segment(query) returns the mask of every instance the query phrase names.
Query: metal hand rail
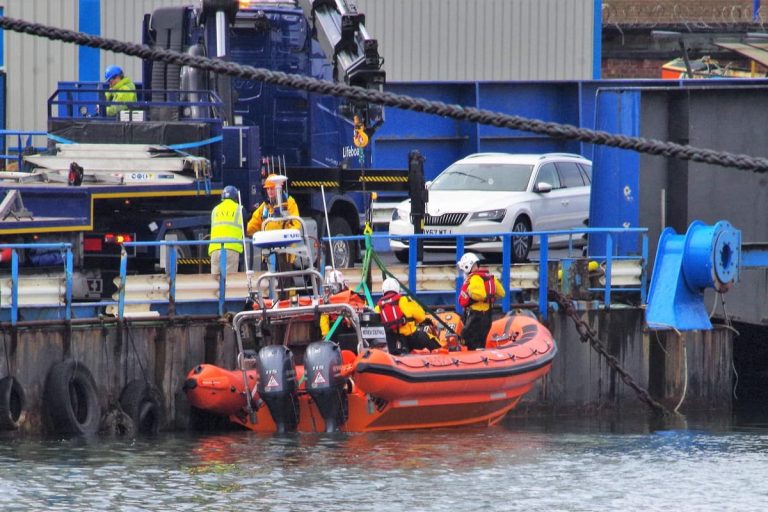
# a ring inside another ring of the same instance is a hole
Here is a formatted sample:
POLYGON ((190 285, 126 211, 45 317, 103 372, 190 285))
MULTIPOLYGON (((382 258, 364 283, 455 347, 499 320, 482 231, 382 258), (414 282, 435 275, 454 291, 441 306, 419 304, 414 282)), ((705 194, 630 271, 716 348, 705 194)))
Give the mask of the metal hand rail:
MULTIPOLYGON (((450 234, 370 235, 375 239, 408 239, 409 252, 408 287, 412 290, 417 290, 417 251, 409 248, 415 248, 418 239, 456 239, 456 262, 464 252, 465 239, 496 237, 502 239, 502 275, 500 280, 505 290, 510 290, 511 272, 511 240, 516 237, 538 236, 540 240, 539 247, 539 294, 538 307, 541 318, 546 321, 548 314, 548 268, 546 263, 549 259, 549 244, 550 236, 559 235, 569 235, 568 254, 573 250, 572 237, 584 234, 601 234, 606 236, 605 255, 595 256, 606 260, 604 302, 606 309, 610 308, 612 292, 611 281, 612 261, 619 259, 627 259, 627 256, 614 255, 614 235, 635 233, 641 235, 641 255, 642 263, 639 292, 643 303, 646 299, 646 281, 648 253, 647 228, 583 228, 567 230, 514 232, 466 234, 450 234)), ((457 299, 465 278, 457 271, 455 291, 456 295, 455 307, 458 312, 463 311, 457 299)), ((365 240, 364 235, 334 237, 334 240, 343 240, 353 241, 365 240)), ((502 308, 505 313, 510 309, 510 296, 508 292, 502 301, 502 308)), ((329 241, 326 237, 321 241, 329 241)))
POLYGON ((23 243, 21 244, 0 244, 0 250, 5 249, 11 249, 11 323, 13 327, 17 325, 19 313, 18 297, 19 285, 19 259, 17 249, 56 249, 65 251, 64 267, 65 277, 65 294, 64 298, 65 306, 65 320, 71 320, 72 293, 73 257, 71 244, 67 243, 23 243))
MULTIPOLYGON (((371 235, 375 239, 409 239, 409 247, 415 247, 415 240, 422 238, 445 238, 456 239, 456 254, 460 256, 464 251, 465 239, 494 236, 501 238, 503 248, 501 281, 506 290, 510 290, 512 238, 518 236, 540 236, 539 273, 539 290, 538 309, 543 319, 547 318, 548 269, 549 243, 550 236, 566 234, 573 236, 594 233, 604 234, 606 241, 605 256, 598 257, 605 260, 605 286, 602 290, 605 307, 610 309, 612 297, 616 290, 611 284, 611 268, 615 260, 641 257, 640 288, 622 288, 621 291, 639 291, 642 303, 646 300, 647 263, 648 251, 647 230, 639 228, 585 228, 580 230, 518 232, 512 233, 487 233, 472 235, 371 235), (635 256, 614 256, 615 236, 627 233, 636 233, 642 236, 641 253, 635 256)), ((69 321, 72 317, 72 290, 73 260, 71 244, 61 243, 41 243, 37 244, 0 244, 0 249, 12 248, 11 267, 11 281, 12 291, 11 306, 12 324, 16 325, 19 315, 18 293, 19 277, 19 258, 16 250, 34 248, 66 250, 65 264, 66 290, 64 300, 64 318, 69 321)), ((164 241, 124 242, 121 254, 117 308, 119 320, 124 318, 126 299, 126 286, 128 263, 127 247, 198 246, 213 243, 208 240, 190 241, 164 241)), ((174 314, 176 301, 176 273, 177 253, 172 249, 168 254, 169 293, 168 298, 169 314, 174 314)), ((226 289, 226 250, 222 254, 222 270, 219 275, 218 313, 221 317, 225 313, 226 289)), ((408 287, 417 291, 417 272, 416 251, 409 251, 408 287)), ((318 270, 290 272, 282 275, 304 275, 311 274, 314 286, 320 287, 317 283, 323 280, 318 270)), ((457 270, 455 289, 457 297, 464 278, 457 270)), ((334 240, 364 240, 365 236, 338 236, 334 240)), ((213 242, 222 246, 227 243, 242 243, 241 239, 224 239, 213 242)), ((510 298, 508 293, 502 302, 502 308, 507 312, 510 307, 510 298)), ((258 280, 274 278, 276 274, 264 274, 258 280)), ((456 302, 456 310, 461 310, 456 302)))

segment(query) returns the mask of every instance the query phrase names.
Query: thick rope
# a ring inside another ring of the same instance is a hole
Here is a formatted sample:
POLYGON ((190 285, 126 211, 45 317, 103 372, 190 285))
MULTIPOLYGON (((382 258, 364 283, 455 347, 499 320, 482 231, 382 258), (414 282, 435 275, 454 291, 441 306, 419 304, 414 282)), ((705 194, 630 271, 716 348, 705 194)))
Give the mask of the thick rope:
POLYGON ((632 150, 642 153, 658 155, 758 172, 768 172, 768 159, 707 149, 650 139, 613 134, 603 131, 580 128, 570 125, 532 119, 485 110, 433 101, 337 83, 323 81, 300 75, 289 74, 213 59, 188 55, 173 51, 120 41, 6 17, 0 17, 0 28, 13 31, 115 52, 144 59, 191 67, 228 76, 260 81, 322 94, 346 98, 358 102, 364 102, 447 117, 458 120, 546 135, 551 137, 632 150))

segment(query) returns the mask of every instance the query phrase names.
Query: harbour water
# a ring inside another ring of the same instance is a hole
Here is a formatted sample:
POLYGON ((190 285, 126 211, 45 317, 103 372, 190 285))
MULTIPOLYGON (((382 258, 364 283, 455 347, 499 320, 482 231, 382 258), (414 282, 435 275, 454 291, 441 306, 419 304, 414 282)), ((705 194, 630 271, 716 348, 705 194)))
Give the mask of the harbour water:
POLYGON ((501 425, 485 428, 366 434, 333 434, 261 435, 240 431, 212 434, 176 433, 138 440, 102 438, 83 440, 30 439, 7 434, 0 438, 0 510, 149 510, 388 511, 490 511, 529 510, 565 511, 644 510, 738 511, 763 510, 768 502, 768 424, 762 419, 732 420, 730 416, 661 424, 643 418, 620 421, 588 418, 508 419, 501 425))

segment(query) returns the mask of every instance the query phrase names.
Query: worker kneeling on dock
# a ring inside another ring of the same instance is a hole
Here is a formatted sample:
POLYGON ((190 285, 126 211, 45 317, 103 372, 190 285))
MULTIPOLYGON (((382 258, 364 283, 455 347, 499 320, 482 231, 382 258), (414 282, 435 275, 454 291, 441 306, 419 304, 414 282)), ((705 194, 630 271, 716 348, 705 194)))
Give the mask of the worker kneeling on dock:
POLYGON ((465 253, 456 265, 464 273, 465 279, 459 295, 459 303, 464 309, 464 323, 462 334, 469 350, 484 349, 487 336, 490 330, 492 321, 492 307, 495 301, 504 297, 505 292, 499 280, 485 269, 480 268, 478 256, 472 253, 465 253))
POLYGON ((376 312, 380 313, 382 322, 386 329, 387 342, 389 353, 396 355, 422 349, 434 350, 440 348, 439 343, 417 328, 417 324, 428 321, 424 309, 418 304, 406 296, 400 294, 400 285, 396 279, 389 277, 382 284, 382 297, 378 302, 375 308, 376 312))

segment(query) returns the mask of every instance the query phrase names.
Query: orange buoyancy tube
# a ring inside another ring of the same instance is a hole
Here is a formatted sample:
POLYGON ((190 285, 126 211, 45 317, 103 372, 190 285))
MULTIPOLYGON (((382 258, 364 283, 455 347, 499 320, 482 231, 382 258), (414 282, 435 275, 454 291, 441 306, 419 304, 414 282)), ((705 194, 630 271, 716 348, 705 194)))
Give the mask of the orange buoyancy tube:
POLYGON ((353 377, 359 389, 373 396, 387 400, 408 400, 428 398, 450 402, 458 397, 475 394, 488 400, 488 394, 514 389, 531 382, 531 378, 546 372, 556 353, 556 345, 549 330, 533 318, 521 315, 512 323, 521 333, 514 342, 495 348, 488 348, 483 350, 442 353, 424 353, 395 356, 379 349, 367 350, 358 356, 353 377))
POLYGON ((528 341, 537 334, 539 323, 534 317, 527 314, 516 313, 511 313, 492 322, 490 331, 486 339, 486 348, 499 348, 504 347, 512 343, 524 343, 528 341))
MULTIPOLYGON (((227 370, 214 365, 206 364, 201 364, 192 369, 188 374, 182 388, 185 392, 191 405, 199 409, 226 416, 234 414, 246 407, 246 398, 244 394, 244 383, 242 371, 238 370, 227 370)), ((256 370, 247 370, 248 389, 255 389, 258 374, 256 370)))

